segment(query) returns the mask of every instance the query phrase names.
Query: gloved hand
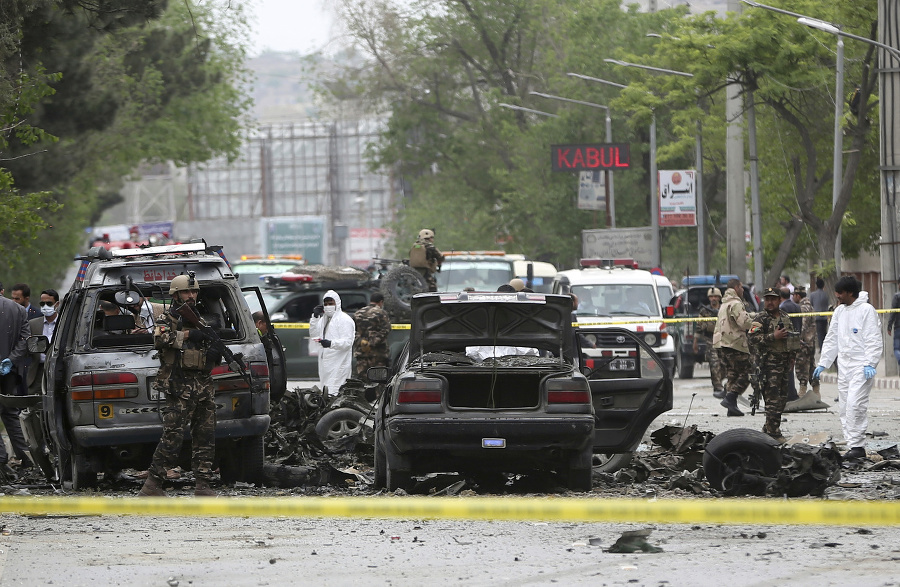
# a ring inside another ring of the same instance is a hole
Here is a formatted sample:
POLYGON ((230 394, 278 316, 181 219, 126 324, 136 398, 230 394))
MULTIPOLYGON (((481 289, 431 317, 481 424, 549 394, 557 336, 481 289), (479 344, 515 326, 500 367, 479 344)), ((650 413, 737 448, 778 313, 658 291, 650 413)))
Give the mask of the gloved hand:
POLYGON ((813 373, 812 378, 813 380, 817 380, 819 379, 822 372, 824 372, 825 368, 821 366, 817 366, 813 373))
POLYGON ((872 378, 876 376, 876 372, 875 368, 868 365, 864 367, 864 375, 867 380, 872 378))
POLYGON ((190 329, 187 336, 188 340, 192 342, 197 343, 201 342, 204 338, 202 332, 198 329, 190 329))
POLYGON ((8 358, 4 358, 0 363, 0 375, 6 375, 10 373, 12 369, 13 365, 12 361, 8 358))
POLYGON ((320 345, 325 348, 330 348, 331 345, 331 341, 327 339, 321 339, 320 341, 320 345))
POLYGON ((318 305, 313 309, 313 316, 316 317, 320 317, 324 315, 324 305, 318 305))

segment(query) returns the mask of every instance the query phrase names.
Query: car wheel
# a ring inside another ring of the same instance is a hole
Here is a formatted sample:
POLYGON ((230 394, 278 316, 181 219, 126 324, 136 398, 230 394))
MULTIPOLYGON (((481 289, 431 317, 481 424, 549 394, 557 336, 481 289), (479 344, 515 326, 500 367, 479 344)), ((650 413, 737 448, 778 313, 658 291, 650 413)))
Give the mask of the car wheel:
POLYGON ((233 442, 228 453, 220 462, 220 473, 222 481, 226 483, 233 483, 237 481, 242 481, 248 483, 261 484, 263 477, 264 453, 264 436, 251 436, 233 442))
POLYGON ((386 457, 382 449, 378 446, 376 440, 376 445, 374 453, 374 487, 380 489, 387 486, 387 468, 386 457))
POLYGON ((684 356, 683 345, 679 345, 675 357, 677 374, 680 379, 692 379, 694 371, 694 362, 692 358, 687 358, 684 356))
POLYGON ((634 451, 637 450, 643 435, 627 451, 620 453, 596 453, 593 455, 594 463, 594 469, 604 473, 613 473, 629 465, 633 457, 634 451))
POLYGON ((341 438, 350 434, 354 434, 358 432, 360 428, 360 421, 367 416, 358 410, 351 408, 340 408, 328 412, 320 418, 315 427, 315 431, 321 440, 333 440, 341 438))
POLYGON ((396 265, 382 278, 381 287, 381 292, 384 296, 384 309, 396 320, 410 320, 410 301, 414 294, 428 291, 428 286, 423 276, 415 269, 406 265, 396 265))
POLYGON ((772 478, 781 467, 782 458, 777 442, 764 432, 748 429, 732 429, 715 436, 706 446, 703 458, 703 469, 711 487, 728 495, 751 494, 763 494, 767 482, 766 478, 772 478))
POLYGON ((391 467, 389 463, 386 463, 386 476, 385 483, 387 490, 392 492, 398 489, 402 489, 405 491, 409 491, 412 486, 412 477, 409 471, 395 469, 391 467))
POLYGON ((55 468, 57 481, 62 485, 71 485, 72 477, 71 452, 65 449, 59 448, 55 460, 55 468))
POLYGON ((97 474, 89 469, 89 463, 85 455, 75 452, 69 452, 69 457, 71 486, 73 490, 79 490, 97 485, 97 474))
POLYGON ((589 492, 592 488, 592 447, 589 447, 586 451, 573 457, 567 472, 566 486, 572 491, 583 492, 589 492))

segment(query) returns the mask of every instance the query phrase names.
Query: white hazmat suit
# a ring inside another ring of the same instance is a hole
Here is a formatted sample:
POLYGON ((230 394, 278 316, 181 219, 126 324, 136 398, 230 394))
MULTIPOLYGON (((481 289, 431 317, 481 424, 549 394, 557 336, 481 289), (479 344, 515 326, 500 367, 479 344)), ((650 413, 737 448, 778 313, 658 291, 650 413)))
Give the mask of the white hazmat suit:
POLYGON ((328 298, 335 299, 335 311, 333 315, 313 316, 310 321, 309 337, 310 353, 317 351, 318 355, 318 372, 321 385, 327 390, 329 395, 336 395, 343 384, 351 375, 352 349, 355 336, 355 324, 352 318, 341 310, 342 304, 340 296, 333 290, 329 290, 323 295, 323 300, 328 298), (322 347, 317 341, 327 339, 331 343, 329 348, 322 347))
POLYGON ((867 410, 870 392, 874 383, 874 378, 866 379, 864 372, 866 366, 877 367, 883 352, 883 342, 879 318, 873 306, 868 303, 868 292, 861 291, 858 298, 850 305, 841 304, 835 310, 821 350, 818 366, 827 368, 837 359, 838 373, 839 411, 843 432, 848 448, 865 447, 865 434, 868 424, 867 410))

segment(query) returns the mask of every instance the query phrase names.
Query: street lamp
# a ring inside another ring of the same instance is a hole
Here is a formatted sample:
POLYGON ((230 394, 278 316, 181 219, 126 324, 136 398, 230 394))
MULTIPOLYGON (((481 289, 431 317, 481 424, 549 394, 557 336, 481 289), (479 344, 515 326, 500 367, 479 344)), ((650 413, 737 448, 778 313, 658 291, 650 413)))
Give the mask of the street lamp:
MULTIPOLYGON (((657 195, 658 191, 657 181, 656 144, 656 121, 655 112, 653 112, 650 128, 650 164, 651 218, 652 240, 652 262, 654 267, 658 267, 660 263, 659 216, 657 195)), ((629 86, 602 79, 575 73, 569 72, 568 76, 603 84, 623 89, 629 86)))
POLYGON ((526 112, 554 118, 558 118, 558 115, 528 108, 509 104, 505 103, 498 103, 498 106, 509 109, 514 110, 526 112))
MULTIPOLYGON (((610 107, 594 103, 557 96, 539 92, 531 91, 529 94, 545 98, 557 100, 597 108, 605 109, 606 113, 605 126, 606 135, 605 139, 607 143, 612 143, 612 131, 611 126, 610 107)), ((607 169, 606 173, 609 196, 608 206, 609 222, 610 228, 616 228, 613 173, 607 169)))
MULTIPOLYGON (((698 274, 706 274, 705 244, 705 223, 703 215, 704 207, 702 184, 703 163, 702 158, 702 130, 701 123, 698 119, 697 123, 695 163, 696 171, 697 202, 696 213, 698 231, 697 235, 698 243, 698 274)), ((655 72, 691 78, 695 77, 691 73, 639 64, 613 59, 604 59, 605 62, 621 66, 638 68, 655 72)), ((658 197, 654 192, 654 199, 658 197)))

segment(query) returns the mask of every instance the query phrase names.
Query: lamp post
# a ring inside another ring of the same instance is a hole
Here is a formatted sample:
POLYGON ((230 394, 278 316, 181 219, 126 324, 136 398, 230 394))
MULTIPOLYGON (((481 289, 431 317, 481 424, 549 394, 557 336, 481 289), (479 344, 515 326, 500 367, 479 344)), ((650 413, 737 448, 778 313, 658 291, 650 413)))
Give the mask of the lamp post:
MULTIPOLYGON (((607 106, 585 101, 577 100, 553 95, 539 92, 531 91, 530 94, 548 99, 552 99, 591 107, 604 109, 606 111, 605 126, 605 141, 612 144, 612 136, 610 108, 607 106)), ((608 204, 609 224, 610 228, 616 228, 615 211, 614 184, 613 173, 607 169, 606 174, 609 197, 608 204)))
MULTIPOLYGON (((697 120, 696 149, 695 155, 697 202, 696 214, 698 231, 697 235, 698 243, 697 247, 698 255, 698 274, 706 274, 705 237, 704 202, 702 184, 703 163, 702 158, 702 130, 701 121, 697 120)), ((694 78, 691 73, 627 62, 614 59, 604 59, 605 62, 621 66, 637 68, 665 74, 694 78)), ((654 194, 654 198, 658 197, 654 194)))
POLYGON ((547 117, 558 118, 559 116, 555 114, 549 113, 542 111, 519 106, 505 103, 498 103, 498 106, 509 109, 531 113, 547 117))
MULTIPOLYGON (((654 267, 660 266, 659 222, 658 201, 657 197, 658 189, 657 182, 656 143, 656 116, 654 111, 650 127, 650 176, 651 206, 652 252, 652 262, 654 267)), ((623 89, 628 86, 622 84, 598 78, 576 73, 568 72, 568 76, 603 84, 623 89)))

